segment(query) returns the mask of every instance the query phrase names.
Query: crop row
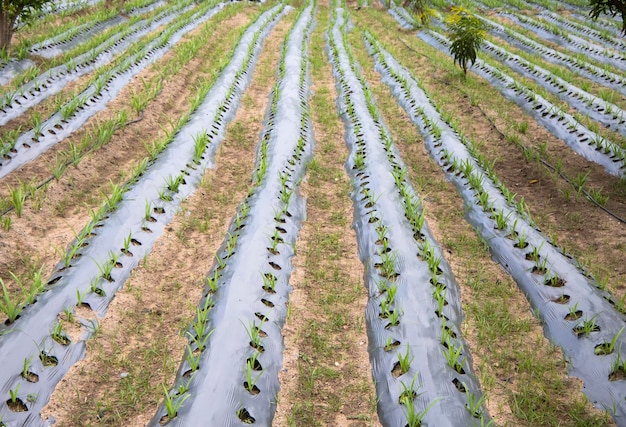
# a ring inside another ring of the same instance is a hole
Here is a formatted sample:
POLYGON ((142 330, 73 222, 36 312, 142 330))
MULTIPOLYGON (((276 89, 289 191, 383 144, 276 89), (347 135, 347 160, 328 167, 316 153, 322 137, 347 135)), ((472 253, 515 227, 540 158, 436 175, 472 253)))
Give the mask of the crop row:
POLYGON ((193 425, 219 424, 228 425, 253 424, 270 425, 275 412, 278 389, 278 372, 281 368, 283 347, 281 329, 286 317, 295 241, 305 212, 304 200, 297 191, 312 152, 313 136, 308 110, 309 81, 306 57, 313 20, 313 6, 309 5, 301 13, 283 45, 277 83, 272 93, 258 149, 252 187, 238 209, 207 278, 203 296, 196 310, 197 315, 187 332, 189 341, 175 381, 174 389, 166 394, 165 400, 150 424, 193 425), (211 401, 211 407, 206 406, 207 399, 211 401))
POLYGON ((87 52, 73 58, 68 62, 50 69, 11 91, 4 94, 0 103, 0 126, 19 116, 29 109, 62 90, 67 84, 111 61, 116 55, 122 52, 142 37, 161 26, 166 25, 175 20, 181 15, 191 9, 186 1, 176 3, 171 7, 152 18, 139 21, 120 32, 107 38, 103 43, 87 52))
POLYGON ((22 396, 34 394, 39 397, 33 402, 20 399, 26 407, 27 412, 12 412, 0 409, 3 419, 10 422, 14 420, 37 419, 39 410, 46 402, 54 386, 77 360, 81 358, 85 348, 85 340, 97 330, 97 321, 79 320, 85 325, 79 342, 70 342, 62 327, 58 313, 72 313, 74 306, 84 305, 102 315, 116 292, 147 253, 184 198, 195 188, 212 157, 223 134, 226 120, 231 116, 260 50, 260 45, 270 24, 275 21, 279 8, 273 8, 252 25, 242 39, 230 67, 223 73, 228 75, 216 83, 204 104, 203 99, 210 89, 208 84, 201 88, 192 105, 192 111, 198 110, 185 129, 161 144, 154 160, 150 163, 146 158, 133 169, 131 178, 126 185, 113 187, 107 201, 80 233, 45 286, 30 304, 8 319, 0 337, 4 370, 0 379, 3 394, 11 391, 22 396), (227 89, 219 84, 230 80, 235 82, 227 89), (22 375, 29 372, 37 376, 36 382, 30 382, 34 377, 22 375), (212 124, 212 129, 206 129, 208 117, 212 124))
MULTIPOLYGON (((515 102, 553 134, 568 144, 572 149, 585 158, 601 165, 608 173, 620 177, 626 173, 626 151, 616 144, 602 137, 580 123, 572 116, 511 77, 481 60, 477 59, 472 71, 486 79, 506 97, 515 102)), ((442 35, 433 31, 425 31, 418 34, 421 39, 449 55, 449 43, 448 39, 442 35)))
POLYGON ((484 45, 485 51, 520 74, 532 79, 544 88, 566 102, 572 107, 580 111, 595 121, 599 122, 605 127, 626 136, 626 126, 623 126, 626 121, 626 113, 618 106, 608 101, 604 101, 556 76, 547 70, 524 59, 492 43, 486 41, 484 45))
POLYGON ((473 376, 468 348, 460 334, 461 310, 459 292, 450 269, 443 256, 441 249, 426 226, 421 202, 407 178, 407 171, 375 104, 372 94, 360 73, 351 53, 345 32, 348 22, 344 9, 336 8, 333 12, 332 28, 328 31, 329 51, 339 95, 339 108, 345 122, 347 131, 346 141, 351 152, 347 167, 354 184, 352 195, 355 208, 355 223, 360 257, 365 266, 365 278, 369 296, 366 313, 370 357, 377 393, 379 418, 383 425, 417 426, 423 423, 441 426, 468 425, 490 421, 482 406, 483 401, 477 379, 473 376))
POLYGON ((0 179, 36 157, 75 131, 97 112, 105 108, 108 102, 114 98, 131 79, 147 66, 161 57, 186 34, 208 19, 224 7, 223 3, 215 8, 205 5, 182 16, 171 26, 144 44, 135 47, 136 53, 124 58, 118 65, 101 71, 93 79, 91 84, 81 93, 65 104, 55 113, 45 121, 36 123, 35 127, 4 146, 2 154, 5 160, 0 160, 0 179))
POLYGON ((424 137, 425 145, 431 156, 440 165, 466 202, 467 218, 489 246, 494 257, 515 280, 530 301, 536 315, 541 317, 547 337, 556 345, 560 346, 569 362, 570 374, 584 380, 584 390, 590 401, 611 413, 618 422, 623 422, 626 415, 626 402, 616 396, 624 396, 626 384, 623 380, 624 360, 618 348, 626 341, 621 335, 625 324, 625 308, 622 303, 616 302, 574 259, 557 248, 534 226, 522 204, 516 202, 513 194, 500 182, 492 169, 471 141, 464 137, 451 116, 439 111, 415 78, 380 46, 370 41, 374 48, 378 71, 424 137))
POLYGON ((626 43, 614 36, 610 32, 604 31, 598 31, 580 23, 566 19, 553 12, 543 12, 538 15, 543 19, 553 23, 554 24, 568 28, 602 43, 608 45, 614 49, 620 49, 623 51, 626 47, 626 43))

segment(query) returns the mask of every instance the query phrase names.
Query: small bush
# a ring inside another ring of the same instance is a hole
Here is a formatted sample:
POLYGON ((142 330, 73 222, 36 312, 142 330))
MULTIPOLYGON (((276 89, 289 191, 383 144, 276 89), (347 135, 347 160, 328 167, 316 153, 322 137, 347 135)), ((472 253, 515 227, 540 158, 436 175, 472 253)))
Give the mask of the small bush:
POLYGON ((477 52, 480 48, 485 36, 485 29, 483 23, 476 17, 467 10, 462 7, 454 7, 451 14, 446 21, 448 34, 451 41, 450 51, 454 58, 455 63, 461 67, 465 77, 469 63, 470 67, 476 60, 477 52))

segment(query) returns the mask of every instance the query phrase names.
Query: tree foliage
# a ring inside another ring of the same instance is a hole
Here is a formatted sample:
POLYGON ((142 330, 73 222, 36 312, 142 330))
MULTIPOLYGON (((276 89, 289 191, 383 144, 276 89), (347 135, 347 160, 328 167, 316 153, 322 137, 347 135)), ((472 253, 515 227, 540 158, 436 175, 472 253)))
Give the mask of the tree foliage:
POLYGON ((53 0, 0 0, 0 49, 7 49, 10 43, 13 33, 17 30, 19 25, 28 22, 36 12, 40 11, 46 4, 53 0))
POLYGON ((456 64, 461 67, 466 76, 469 64, 470 68, 476 60, 477 53, 484 40, 486 31, 483 22, 476 17, 463 7, 454 7, 451 14, 446 20, 448 35, 451 41, 451 45, 450 50, 456 64))
POLYGON ((622 34, 626 36, 626 0, 589 0, 589 3, 592 9, 589 14, 592 19, 596 19, 602 14, 609 14, 615 16, 619 13, 622 19, 622 34))
POLYGON ((411 14, 415 17, 419 19, 419 21, 425 24, 429 21, 432 11, 427 7, 426 0, 403 0, 402 5, 405 9, 409 10, 411 14))

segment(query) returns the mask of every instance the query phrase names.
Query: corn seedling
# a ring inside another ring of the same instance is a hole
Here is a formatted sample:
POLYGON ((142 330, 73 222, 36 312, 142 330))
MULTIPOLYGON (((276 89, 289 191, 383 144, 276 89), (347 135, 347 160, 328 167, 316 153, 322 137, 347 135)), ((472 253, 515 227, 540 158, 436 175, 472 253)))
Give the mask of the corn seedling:
POLYGON ((622 379, 626 377, 626 360, 622 359, 621 354, 621 347, 622 346, 618 347, 617 356, 615 360, 613 361, 610 375, 609 376, 609 380, 613 380, 622 379))
POLYGON ((395 268, 396 262, 398 257, 395 252, 387 252, 385 253, 379 253, 380 259, 381 257, 381 262, 379 266, 380 270, 380 275, 388 279, 394 279, 397 275, 395 268))
POLYGON ((152 207, 151 203, 147 198, 146 200, 144 210, 144 220, 150 222, 155 222, 156 220, 152 217, 151 212, 152 214, 152 207))
POLYGON ((402 391, 399 398, 399 403, 403 405, 412 405, 414 400, 418 395, 416 391, 420 387, 416 385, 419 373, 417 371, 412 379, 411 383, 407 385, 404 381, 401 381, 402 391))
POLYGON ((261 352, 265 351, 261 343, 261 339, 262 333, 261 328, 264 322, 263 320, 257 327, 256 321, 252 321, 254 322, 249 323, 249 326, 246 331, 250 339, 250 346, 261 352))
POLYGON ((408 402, 406 399, 403 403, 406 409, 406 417, 407 423, 406 427, 422 427, 422 422, 428 412, 440 399, 438 398, 432 402, 422 411, 418 412, 415 408, 412 401, 408 402))
POLYGON ((581 335, 588 336, 591 332, 595 332, 600 331, 600 327, 595 323, 595 319, 597 318, 599 314, 595 314, 592 318, 588 319, 584 319, 579 325, 574 328, 574 331, 578 337, 583 336, 581 335))
POLYGON ((389 312, 388 318, 389 322, 385 327, 387 329, 399 325, 399 318, 402 314, 400 309, 398 307, 397 309, 389 312))
POLYGON ((500 229, 501 230, 505 230, 508 222, 508 217, 509 219, 510 215, 511 214, 505 215, 503 210, 502 209, 498 209, 498 210, 492 212, 494 220, 495 220, 496 224, 496 228, 500 229))
POLYGON ((203 131, 199 133, 193 137, 194 143, 194 162, 199 164, 205 151, 208 144, 208 137, 207 133, 203 131))
POLYGON ((6 216, 2 218, 2 226, 5 231, 10 231, 12 223, 12 220, 10 216, 6 216))
POLYGON ((54 340, 60 344, 65 345, 69 344, 70 341, 66 334, 63 332, 62 328, 62 324, 58 322, 55 322, 55 323, 52 330, 51 335, 54 340))
POLYGON ((210 291, 210 292, 214 293, 217 291, 219 275, 217 271, 215 271, 213 276, 211 277, 207 277, 205 280, 207 286, 208 284, 210 291))
POLYGON ((189 394, 182 396, 184 397, 176 398, 170 395, 165 385, 162 385, 164 392, 164 406, 167 413, 167 416, 170 420, 176 417, 179 410, 183 404, 190 396, 189 394))
POLYGON ((23 362, 23 367, 22 372, 21 374, 23 378, 27 379, 31 376, 29 375, 30 369, 30 367, 32 363, 32 360, 34 356, 29 357, 31 358, 25 358, 23 362))
POLYGON ((243 385, 250 394, 257 394, 261 392, 256 385, 259 379, 263 372, 264 371, 260 371, 256 377, 252 374, 255 371, 254 366, 256 361, 256 357, 259 357, 257 352, 253 359, 255 360, 249 359, 246 362, 246 379, 243 385))
POLYGON ((200 358, 200 353, 194 356, 194 352, 189 344, 187 344, 187 351, 185 356, 185 360, 186 360, 192 372, 196 372, 199 368, 200 358))
POLYGON ((461 355, 463 348, 460 344, 457 349, 451 341, 446 342, 446 347, 443 352, 447 362, 450 367, 459 373, 465 373, 461 363, 461 355))
POLYGON ((625 328, 623 327, 615 334, 610 343, 604 343, 600 344, 595 347, 594 351, 596 355, 605 355, 612 354, 615 348, 617 341, 625 328))
POLYGON ((275 288, 277 281, 277 277, 274 275, 270 273, 264 273, 263 275, 262 273, 263 285, 263 289, 267 292, 271 293, 275 293, 275 288))
POLYGON ((184 178, 182 174, 176 177, 171 176, 167 178, 166 179, 167 188, 174 193, 178 193, 180 185, 184 183, 184 178))
POLYGON ((21 217, 24 203, 26 198, 26 193, 22 185, 19 185, 14 188, 8 187, 12 204, 18 217, 21 217))
POLYGON ((466 391, 467 400, 466 409, 468 410, 472 417, 476 418, 480 418, 482 414, 482 407, 486 399, 486 395, 481 395, 478 399, 475 394, 469 391, 467 387, 465 387, 466 391))
POLYGON ((16 297, 13 301, 3 281, 0 278, 0 285, 2 286, 3 294, 2 300, 0 302, 0 311, 4 313, 7 316, 9 324, 10 323, 14 322, 20 314, 23 308, 22 300, 16 297))
POLYGON ((18 394, 20 386, 19 382, 14 389, 15 390, 11 389, 9 390, 10 398, 11 403, 16 404, 18 399, 18 394))
POLYGON ((410 368, 410 365, 413 359, 413 357, 410 353, 410 347, 407 345, 406 351, 404 355, 400 354, 402 353, 397 353, 397 356, 400 369, 400 375, 402 375, 408 372, 410 368))
POLYGON ((72 308, 73 307, 69 306, 65 308, 63 312, 65 314, 66 318, 69 322, 73 322, 74 321, 74 317, 73 313, 72 308))

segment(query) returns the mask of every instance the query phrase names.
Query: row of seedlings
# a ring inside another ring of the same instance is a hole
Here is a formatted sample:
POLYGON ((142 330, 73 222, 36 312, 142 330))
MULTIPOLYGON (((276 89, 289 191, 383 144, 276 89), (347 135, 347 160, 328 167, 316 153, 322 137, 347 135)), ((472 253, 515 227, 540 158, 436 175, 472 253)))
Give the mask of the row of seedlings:
POLYGON ((593 404, 611 413, 621 426, 626 421, 626 402, 623 398, 626 393, 626 363, 619 350, 626 340, 622 333, 625 326, 626 312, 623 302, 617 304, 610 295, 570 256, 551 243, 532 223, 522 202, 516 202, 514 195, 499 181, 493 170, 471 141, 464 137, 450 116, 440 112, 414 77, 387 52, 371 34, 366 34, 365 38, 376 61, 376 69, 424 137, 426 149, 445 172, 447 178, 454 183, 466 203, 466 217, 490 248, 494 257, 514 279, 530 301, 536 315, 542 319, 546 336, 556 345, 560 346, 568 362, 570 374, 583 380, 585 393, 593 404))
POLYGON ((482 406, 484 401, 478 382, 472 371, 472 363, 468 348, 460 333, 462 313, 458 286, 439 246, 426 225, 421 203, 407 178, 407 171, 376 106, 372 94, 358 69, 358 65, 352 57, 345 32, 347 24, 343 9, 338 8, 333 11, 332 28, 328 32, 329 54, 339 94, 338 105, 346 126, 346 142, 351 152, 346 167, 354 185, 352 196, 355 207, 355 224, 360 257, 365 266, 365 278, 369 296, 366 312, 370 359, 377 392, 379 419, 383 425, 412 427, 421 425, 456 426, 489 423, 489 418, 482 406))
POLYGON ((599 42, 609 46, 614 49, 626 50, 626 43, 618 38, 613 36, 610 32, 604 31, 599 31, 581 23, 567 19, 553 12, 546 11, 542 11, 538 16, 545 20, 564 27, 591 38, 599 42))
POLYGON ((499 15, 510 19, 522 27, 527 29, 543 39, 551 41, 564 47, 571 52, 587 56, 603 64, 610 65, 622 71, 626 71, 626 57, 622 52, 594 44, 572 34, 567 31, 549 24, 518 14, 506 12, 500 12, 499 15))
POLYGON ((14 140, 10 146, 5 146, 0 158, 0 179, 32 160, 80 128, 87 120, 105 107, 130 81, 135 76, 149 65, 155 62, 171 49, 185 35, 220 11, 227 4, 221 3, 213 7, 210 2, 178 18, 175 23, 148 42, 134 48, 136 52, 120 61, 117 65, 100 70, 98 74, 84 90, 62 106, 46 120, 36 123, 34 127, 14 140))
POLYGON ((506 41, 512 45, 522 50, 531 54, 540 56, 544 60, 562 66, 598 84, 616 91, 626 96, 626 78, 624 76, 593 64, 580 57, 574 57, 550 48, 527 37, 521 34, 484 17, 479 15, 475 15, 484 23, 492 34, 506 41))
MULTIPOLYGON (((609 174, 619 177, 626 175, 626 150, 616 144, 597 134, 579 122, 572 116, 500 70, 486 63, 480 59, 476 59, 472 71, 485 79, 502 93, 506 97, 517 104, 554 135, 566 143, 577 153, 586 159, 602 166, 609 174)), ((418 34, 421 39, 436 48, 450 55, 449 46, 449 41, 445 36, 433 31, 425 31, 418 34)))
POLYGON ((309 80, 306 56, 313 19, 314 6, 310 5, 301 12, 283 46, 278 81, 272 93, 258 150, 252 188, 238 209, 206 280, 206 287, 194 321, 187 331, 189 341, 172 390, 166 392, 165 399, 149 425, 239 425, 248 424, 271 425, 275 412, 279 387, 278 373, 281 368, 283 347, 281 329, 286 319, 295 242, 305 214, 305 202, 297 190, 312 152, 313 138, 308 106, 309 80))
POLYGON ((162 26, 172 22, 191 9, 190 0, 184 0, 176 3, 152 18, 139 21, 125 29, 103 39, 101 44, 86 52, 71 59, 67 62, 47 70, 16 88, 8 92, 4 92, 0 98, 0 126, 20 116, 26 111, 62 90, 69 83, 78 79, 82 76, 97 69, 102 66, 109 63, 117 56, 142 37, 162 26))
POLYGON ((84 325, 82 337, 76 343, 67 338, 58 320, 59 313, 73 313, 74 307, 83 305, 101 316, 132 271, 149 252, 186 197, 190 195, 202 179, 205 169, 212 166, 214 155, 224 134, 226 124, 234 115, 243 92, 247 87, 263 41, 284 12, 284 6, 278 5, 266 12, 246 30, 236 48, 231 60, 212 87, 206 86, 200 89, 192 105, 191 118, 175 130, 175 135, 161 145, 161 151, 153 162, 142 161, 133 169, 131 178, 126 185, 114 186, 105 203, 88 224, 78 235, 49 279, 41 294, 0 327, 0 394, 11 398, 0 403, 0 418, 9 424, 22 425, 31 422, 38 425, 43 423, 38 412, 46 403, 55 386, 73 364, 83 357, 86 340, 98 329, 97 320, 78 319, 84 325), (13 400, 21 402, 22 408, 17 410, 9 403, 13 400), (38 396, 32 401, 25 397, 38 396))
POLYGON ((395 4, 393 0, 389 0, 390 7, 386 11, 398 22, 402 29, 407 30, 412 30, 416 27, 414 18, 412 17, 404 7, 399 7, 395 4))
POLYGON ((555 75, 549 71, 518 56, 486 40, 483 45, 485 51, 520 74, 533 80, 549 92, 557 96, 571 106, 605 127, 626 136, 626 113, 618 106, 610 102, 602 100, 555 75))

